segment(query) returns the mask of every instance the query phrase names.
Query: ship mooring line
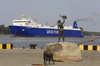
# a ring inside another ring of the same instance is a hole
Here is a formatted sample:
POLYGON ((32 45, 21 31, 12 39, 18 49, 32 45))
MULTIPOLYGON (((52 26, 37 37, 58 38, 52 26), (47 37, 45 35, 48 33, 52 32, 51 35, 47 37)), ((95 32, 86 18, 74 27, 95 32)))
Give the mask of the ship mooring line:
POLYGON ((93 42, 95 40, 100 39, 100 37, 90 40, 84 42, 78 43, 78 45, 81 44, 89 42, 93 42))

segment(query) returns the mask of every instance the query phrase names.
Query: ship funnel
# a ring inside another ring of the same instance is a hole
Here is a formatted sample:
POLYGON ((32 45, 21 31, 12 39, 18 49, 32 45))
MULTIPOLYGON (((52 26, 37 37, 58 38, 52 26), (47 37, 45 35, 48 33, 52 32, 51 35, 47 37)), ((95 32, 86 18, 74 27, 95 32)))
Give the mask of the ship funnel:
POLYGON ((75 20, 73 23, 73 28, 78 28, 77 23, 75 20))
POLYGON ((24 15, 23 14, 21 20, 25 19, 24 18, 24 15))

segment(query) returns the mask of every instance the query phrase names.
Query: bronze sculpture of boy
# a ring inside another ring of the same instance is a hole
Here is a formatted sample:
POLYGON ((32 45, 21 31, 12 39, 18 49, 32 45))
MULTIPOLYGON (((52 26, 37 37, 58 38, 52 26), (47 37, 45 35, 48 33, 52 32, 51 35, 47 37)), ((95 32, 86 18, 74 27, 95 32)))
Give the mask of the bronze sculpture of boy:
POLYGON ((63 41, 64 42, 65 42, 64 35, 64 29, 63 24, 65 23, 65 19, 67 19, 67 16, 63 16, 59 15, 63 18, 63 22, 61 24, 61 20, 58 20, 58 27, 59 37, 58 42, 60 42, 61 35, 62 33, 63 41))

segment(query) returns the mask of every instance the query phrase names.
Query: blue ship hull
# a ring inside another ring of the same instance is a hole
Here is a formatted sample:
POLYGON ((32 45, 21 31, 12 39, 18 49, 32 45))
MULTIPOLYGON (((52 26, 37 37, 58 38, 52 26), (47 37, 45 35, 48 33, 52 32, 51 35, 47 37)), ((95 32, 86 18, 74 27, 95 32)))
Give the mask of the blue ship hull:
MULTIPOLYGON (((29 27, 19 26, 15 26, 11 25, 9 26, 11 30, 11 33, 12 31, 13 35, 20 36, 41 36, 48 37, 46 36, 50 37, 54 37, 59 36, 58 29, 54 29, 44 28, 37 28, 29 27)), ((84 37, 84 33, 81 32, 81 30, 64 30, 64 36, 67 37, 84 37)))

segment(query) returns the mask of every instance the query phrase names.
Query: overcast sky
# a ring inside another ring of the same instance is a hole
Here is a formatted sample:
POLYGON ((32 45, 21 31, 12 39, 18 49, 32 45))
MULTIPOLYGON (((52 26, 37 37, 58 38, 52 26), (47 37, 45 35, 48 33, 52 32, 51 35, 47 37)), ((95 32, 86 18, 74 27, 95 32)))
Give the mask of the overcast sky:
POLYGON ((33 20, 37 19, 37 23, 39 23, 45 25, 47 21, 50 26, 55 26, 57 22, 58 19, 59 21, 59 18, 62 22, 62 18, 58 16, 61 15, 66 15, 67 17, 67 19, 65 21, 65 25, 68 26, 72 26, 74 21, 77 20, 77 23, 79 27, 83 27, 85 31, 93 31, 100 32, 100 0, 0 0, 0 25, 4 24, 5 26, 9 26, 9 24, 12 24, 12 20, 17 19, 21 19, 21 16, 24 15, 27 19, 30 13, 33 20))

